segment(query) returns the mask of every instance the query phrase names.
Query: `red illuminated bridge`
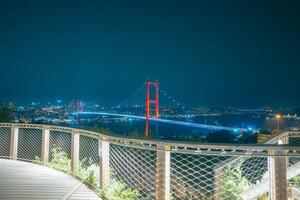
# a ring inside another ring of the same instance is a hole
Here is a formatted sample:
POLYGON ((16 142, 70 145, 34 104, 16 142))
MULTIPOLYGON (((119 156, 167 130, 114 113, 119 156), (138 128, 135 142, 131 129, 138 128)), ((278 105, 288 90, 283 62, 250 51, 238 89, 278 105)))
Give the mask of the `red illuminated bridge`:
POLYGON ((84 111, 84 105, 78 105, 78 111, 72 114, 77 116, 82 115, 96 115, 111 116, 131 118, 140 119, 145 120, 145 130, 146 138, 148 135, 149 121, 151 121, 170 124, 190 127, 211 130, 217 130, 238 131, 242 132, 247 130, 242 128, 236 128, 220 126, 187 122, 183 121, 178 121, 170 119, 161 118, 159 107, 160 107, 159 102, 163 101, 165 102, 164 107, 169 107, 175 109, 180 112, 182 116, 192 116, 191 111, 188 107, 183 105, 176 100, 170 96, 164 91, 159 89, 159 81, 148 81, 144 84, 131 95, 122 102, 115 107, 117 108, 112 111, 102 112, 88 111, 84 111), (154 113, 152 116, 151 114, 152 109, 154 113))

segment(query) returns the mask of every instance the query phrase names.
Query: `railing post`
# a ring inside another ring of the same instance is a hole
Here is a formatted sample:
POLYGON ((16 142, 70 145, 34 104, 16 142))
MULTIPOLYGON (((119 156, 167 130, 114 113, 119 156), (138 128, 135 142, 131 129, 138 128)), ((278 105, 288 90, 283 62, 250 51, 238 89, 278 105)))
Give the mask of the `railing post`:
POLYGON ((286 200, 288 199, 287 190, 287 158, 284 151, 280 150, 270 150, 269 153, 268 161, 269 181, 270 190, 269 194, 269 198, 272 200, 286 200))
POLYGON ((219 167, 221 168, 218 168, 214 169, 214 200, 221 200, 222 198, 222 172, 223 168, 219 167))
POLYGON ((11 128, 11 135, 10 152, 10 159, 17 160, 18 144, 18 140, 19 130, 18 126, 14 125, 12 125, 11 128))
POLYGON ((156 200, 170 200, 170 161, 170 146, 162 144, 157 144, 157 149, 156 168, 156 200))
POLYGON ((48 129, 43 128, 42 133, 42 146, 41 157, 41 161, 43 165, 48 165, 49 159, 49 138, 50 130, 48 129))
POLYGON ((283 139, 281 139, 283 144, 289 144, 289 133, 286 134, 286 135, 281 138, 283 139))
POLYGON ((109 162, 110 158, 110 150, 109 152, 110 145, 108 141, 102 140, 105 138, 100 138, 99 141, 99 147, 100 165, 100 189, 104 189, 105 186, 109 184, 110 174, 109 176, 110 166, 109 162))
POLYGON ((71 169, 73 174, 75 174, 77 172, 79 165, 79 140, 80 134, 76 131, 72 131, 72 138, 71 155, 71 169))
MULTIPOLYGON (((290 133, 289 132, 285 132, 287 133, 283 135, 277 142, 277 144, 281 144, 288 145, 289 143, 289 137, 290 133)), ((292 191, 290 187, 287 186, 287 195, 288 197, 292 195, 292 191)), ((288 169, 289 166, 289 157, 287 157, 286 160, 286 165, 288 169)))

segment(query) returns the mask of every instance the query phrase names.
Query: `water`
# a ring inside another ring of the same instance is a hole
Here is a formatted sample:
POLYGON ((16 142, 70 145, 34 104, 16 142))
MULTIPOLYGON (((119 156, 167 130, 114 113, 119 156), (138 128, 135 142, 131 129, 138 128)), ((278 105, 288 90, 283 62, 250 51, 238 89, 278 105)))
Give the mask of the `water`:
MULTIPOLYGON (((151 122, 149 126, 149 138, 152 139, 173 140, 184 141, 205 142, 246 143, 255 143, 257 135, 252 132, 254 131, 248 131, 243 133, 223 130, 219 131, 215 131, 177 125, 166 124, 159 122, 151 122)), ((72 125, 73 126, 81 128, 92 128, 96 126, 99 128, 103 128, 109 130, 109 132, 120 135, 136 138, 145 138, 145 121, 138 119, 114 117, 98 116, 94 117, 88 116, 81 116, 80 122, 72 125)), ((199 117, 193 118, 191 122, 205 124, 226 126, 227 127, 236 127, 243 128, 272 130, 277 128, 277 120, 270 118, 269 120, 267 115, 234 114, 211 116, 199 117)), ((300 120, 290 119, 282 119, 279 126, 283 129, 290 127, 300 127, 300 120)), ((174 119, 179 120, 186 121, 186 119, 174 119)))

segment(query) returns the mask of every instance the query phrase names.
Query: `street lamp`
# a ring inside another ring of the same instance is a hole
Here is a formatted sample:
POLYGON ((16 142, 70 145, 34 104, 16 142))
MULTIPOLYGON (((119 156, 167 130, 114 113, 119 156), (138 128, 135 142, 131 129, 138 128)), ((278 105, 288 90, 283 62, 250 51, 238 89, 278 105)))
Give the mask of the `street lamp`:
POLYGON ((277 119, 277 131, 281 130, 280 129, 280 122, 281 116, 282 115, 278 114, 274 117, 277 119))

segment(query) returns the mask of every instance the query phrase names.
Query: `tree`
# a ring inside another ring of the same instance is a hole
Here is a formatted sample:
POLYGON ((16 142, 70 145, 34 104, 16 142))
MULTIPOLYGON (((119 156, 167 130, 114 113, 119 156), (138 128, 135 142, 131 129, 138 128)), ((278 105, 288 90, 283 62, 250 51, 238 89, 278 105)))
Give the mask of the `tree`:
POLYGON ((8 123, 12 121, 12 109, 4 105, 3 101, 0 98, 0 122, 4 122, 8 123))

